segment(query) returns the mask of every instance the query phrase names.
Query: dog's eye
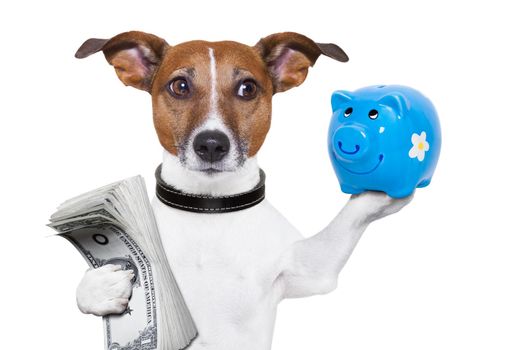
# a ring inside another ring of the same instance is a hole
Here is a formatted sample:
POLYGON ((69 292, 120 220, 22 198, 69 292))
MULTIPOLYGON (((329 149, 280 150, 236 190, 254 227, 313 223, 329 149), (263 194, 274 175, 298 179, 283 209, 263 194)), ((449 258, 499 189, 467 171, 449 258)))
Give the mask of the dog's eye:
POLYGON ((175 79, 171 81, 168 85, 168 89, 170 93, 176 97, 186 97, 190 94, 190 89, 189 84, 186 79, 182 78, 175 78, 175 79))
POLYGON ((354 108, 350 107, 346 109, 344 113, 344 117, 346 117, 346 118, 350 116, 352 114, 353 110, 353 109, 354 108))
POLYGON ((253 80, 249 79, 248 80, 244 80, 239 86, 237 92, 237 96, 247 100, 253 99, 256 95, 257 91, 257 85, 253 80))
POLYGON ((373 109, 369 111, 369 115, 368 113, 370 119, 374 120, 378 118, 378 111, 374 109, 373 109))

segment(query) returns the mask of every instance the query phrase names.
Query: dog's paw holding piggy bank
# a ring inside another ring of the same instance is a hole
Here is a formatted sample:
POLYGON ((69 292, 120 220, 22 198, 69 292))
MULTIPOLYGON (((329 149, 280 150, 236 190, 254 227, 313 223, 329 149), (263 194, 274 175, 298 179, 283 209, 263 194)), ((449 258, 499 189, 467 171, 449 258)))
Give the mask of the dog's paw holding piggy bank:
POLYGON ((332 94, 332 106, 333 114, 329 129, 328 145, 330 157, 343 192, 353 194, 358 194, 368 190, 385 192, 389 197, 402 198, 411 195, 416 188, 425 187, 430 183, 439 158, 441 143, 441 131, 436 111, 430 100, 412 88, 396 85, 379 85, 360 89, 353 92, 337 91, 332 94))

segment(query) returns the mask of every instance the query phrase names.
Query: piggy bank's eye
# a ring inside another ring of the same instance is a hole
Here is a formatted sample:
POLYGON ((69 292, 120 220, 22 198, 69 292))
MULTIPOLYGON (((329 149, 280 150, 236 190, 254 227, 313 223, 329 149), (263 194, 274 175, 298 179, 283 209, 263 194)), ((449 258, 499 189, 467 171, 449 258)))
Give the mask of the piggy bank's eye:
POLYGON ((370 119, 374 119, 373 120, 378 118, 378 111, 374 109, 373 109, 369 111, 369 115, 368 113, 370 119))
POLYGON ((353 110, 353 109, 354 108, 350 107, 346 109, 344 113, 344 117, 348 117, 352 114, 353 110))

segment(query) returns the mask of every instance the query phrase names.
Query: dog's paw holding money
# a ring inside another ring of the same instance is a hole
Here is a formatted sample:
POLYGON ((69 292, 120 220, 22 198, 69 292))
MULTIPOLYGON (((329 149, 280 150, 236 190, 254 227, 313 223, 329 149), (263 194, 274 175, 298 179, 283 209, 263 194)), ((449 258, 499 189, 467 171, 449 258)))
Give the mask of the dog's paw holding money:
POLYGON ((77 289, 77 304, 81 312, 88 314, 93 314, 99 316, 103 316, 111 314, 121 314, 126 310, 132 290, 132 281, 134 277, 133 271, 127 270, 122 270, 121 266, 108 264, 96 269, 91 269, 86 272, 77 289))

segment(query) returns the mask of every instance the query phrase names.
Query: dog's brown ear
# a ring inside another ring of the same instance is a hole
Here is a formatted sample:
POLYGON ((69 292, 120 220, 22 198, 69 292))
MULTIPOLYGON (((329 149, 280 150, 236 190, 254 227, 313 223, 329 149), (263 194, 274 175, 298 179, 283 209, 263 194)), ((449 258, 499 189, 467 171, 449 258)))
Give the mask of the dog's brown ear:
POLYGON ((274 93, 281 92, 300 85, 306 78, 309 67, 313 66, 319 56, 322 54, 341 62, 348 62, 348 57, 344 51, 338 46, 334 44, 330 44, 316 43, 307 37, 297 33, 287 32, 270 35, 260 40, 255 46, 255 48, 263 58, 273 79, 274 93))
POLYGON ((107 60, 115 69, 117 76, 125 85, 132 86, 141 90, 150 91, 153 78, 162 59, 166 50, 169 46, 165 40, 154 35, 137 31, 130 31, 118 35, 110 39, 89 39, 82 44, 75 54, 75 58, 84 58, 102 50, 107 60))

